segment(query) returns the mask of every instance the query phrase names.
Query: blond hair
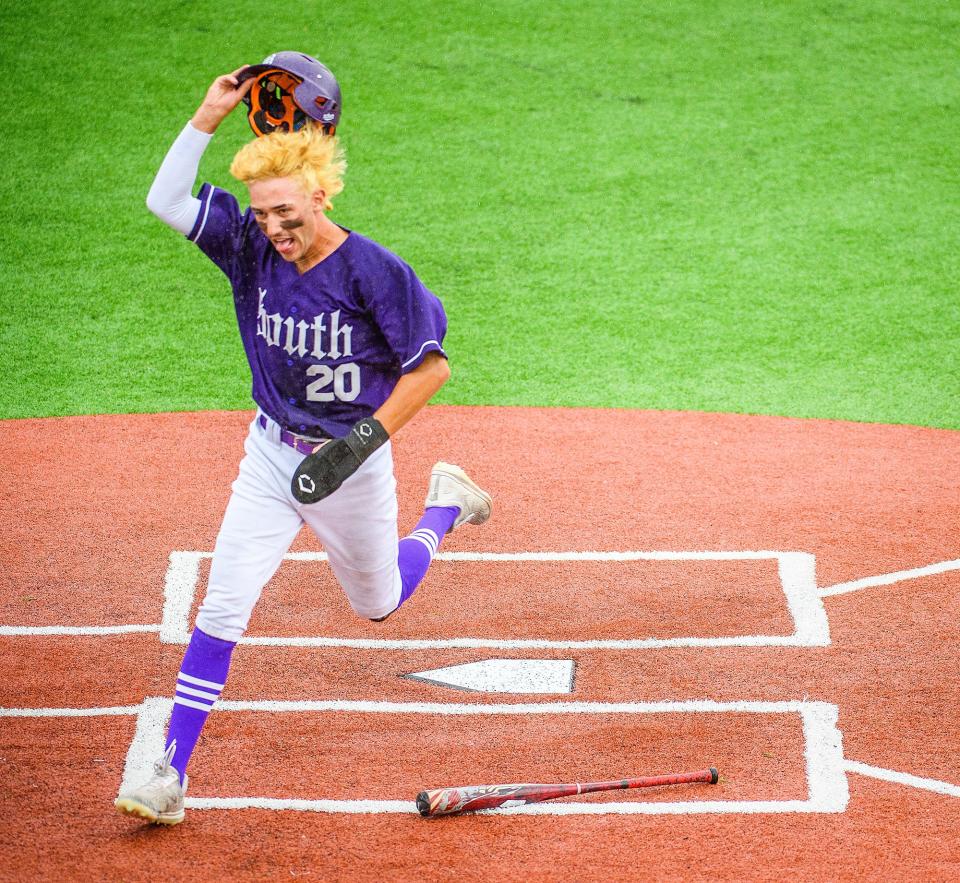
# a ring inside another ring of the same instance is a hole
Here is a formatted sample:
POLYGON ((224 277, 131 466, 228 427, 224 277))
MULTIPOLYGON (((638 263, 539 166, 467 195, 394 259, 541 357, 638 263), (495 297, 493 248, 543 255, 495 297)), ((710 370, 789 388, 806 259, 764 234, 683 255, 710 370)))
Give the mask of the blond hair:
POLYGON ((308 195, 321 188, 326 196, 324 210, 332 209, 332 198, 342 191, 346 162, 344 152, 335 135, 326 135, 318 125, 308 124, 296 132, 275 131, 265 136, 256 138, 238 151, 230 167, 230 172, 234 177, 248 185, 252 182, 270 178, 289 177, 299 182, 308 195))

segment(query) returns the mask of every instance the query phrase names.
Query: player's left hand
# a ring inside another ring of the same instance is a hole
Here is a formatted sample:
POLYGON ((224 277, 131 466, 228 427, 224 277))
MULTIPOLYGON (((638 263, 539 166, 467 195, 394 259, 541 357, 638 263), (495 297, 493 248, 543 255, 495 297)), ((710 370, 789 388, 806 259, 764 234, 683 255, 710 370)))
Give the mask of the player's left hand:
POLYGON ((345 438, 329 441, 304 459, 294 474, 291 484, 292 495, 301 503, 308 504, 320 501, 334 492, 355 472, 366 459, 389 439, 389 435, 383 426, 376 418, 370 417, 356 423, 345 438))

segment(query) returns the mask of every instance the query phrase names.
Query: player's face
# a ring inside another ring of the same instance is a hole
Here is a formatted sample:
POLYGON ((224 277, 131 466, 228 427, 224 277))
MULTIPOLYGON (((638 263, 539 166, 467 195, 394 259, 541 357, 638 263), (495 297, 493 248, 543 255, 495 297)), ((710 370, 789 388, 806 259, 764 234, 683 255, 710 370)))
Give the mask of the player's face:
POLYGON ((317 231, 317 203, 314 197, 306 193, 298 182, 288 178, 272 178, 249 183, 251 208, 258 224, 281 256, 291 262, 302 261, 314 242, 317 231))

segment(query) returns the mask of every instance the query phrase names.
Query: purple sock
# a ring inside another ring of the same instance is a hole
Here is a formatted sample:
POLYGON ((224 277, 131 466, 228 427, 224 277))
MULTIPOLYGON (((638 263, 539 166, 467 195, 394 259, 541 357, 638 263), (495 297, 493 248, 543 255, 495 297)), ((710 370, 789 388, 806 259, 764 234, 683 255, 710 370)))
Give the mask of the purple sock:
POLYGON ((183 783, 187 764, 208 715, 225 684, 234 643, 213 637, 195 627, 183 660, 178 678, 166 744, 166 748, 176 741, 176 748, 171 764, 178 772, 183 783))
POLYGON ((439 547, 441 540, 451 528, 460 511, 459 507, 431 507, 426 510, 414 530, 399 542, 398 561, 402 579, 402 590, 398 608, 410 597, 422 579, 439 547))

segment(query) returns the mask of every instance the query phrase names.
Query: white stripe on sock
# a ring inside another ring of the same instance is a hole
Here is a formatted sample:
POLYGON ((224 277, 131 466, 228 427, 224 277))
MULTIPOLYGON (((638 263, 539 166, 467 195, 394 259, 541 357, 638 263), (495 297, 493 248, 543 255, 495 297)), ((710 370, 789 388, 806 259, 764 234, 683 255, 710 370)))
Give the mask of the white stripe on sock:
POLYGON ((220 691, 224 690, 225 684, 205 680, 180 672, 178 675, 178 679, 197 686, 206 687, 220 691))
POLYGON ((418 539, 428 544, 435 553, 437 545, 434 538, 429 533, 422 531, 414 531, 410 536, 418 539))
POLYGON ((404 539, 415 541, 423 545, 427 550, 432 560, 435 553, 435 551, 428 541, 422 537, 414 534, 412 534, 404 539))
POLYGON ((414 531, 412 535, 418 536, 426 540, 432 547, 435 554, 439 545, 439 539, 434 532, 427 529, 420 529, 414 531))
POLYGON ((179 696, 174 696, 174 704, 178 704, 186 706, 206 712, 210 712, 213 708, 213 704, 205 704, 188 699, 183 698, 179 696))
POLYGON ((184 693, 188 695, 210 700, 211 703, 215 702, 218 697, 219 699, 219 693, 211 693, 191 688, 178 683, 176 687, 177 691, 184 693))
POLYGON ((425 528, 414 530, 410 535, 411 538, 419 538, 426 541, 431 546, 433 555, 435 554, 439 546, 439 539, 433 531, 425 528))

